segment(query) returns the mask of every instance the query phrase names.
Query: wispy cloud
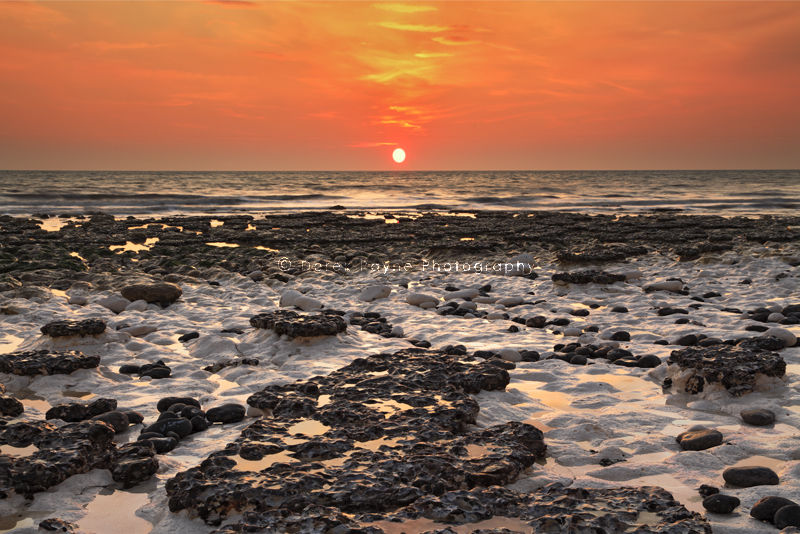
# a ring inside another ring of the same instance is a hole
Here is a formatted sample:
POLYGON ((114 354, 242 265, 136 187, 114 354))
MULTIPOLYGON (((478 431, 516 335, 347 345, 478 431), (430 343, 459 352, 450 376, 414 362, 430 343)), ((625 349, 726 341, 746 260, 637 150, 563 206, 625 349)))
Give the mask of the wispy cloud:
POLYGON ((388 142, 385 141, 381 142, 360 142, 346 145, 353 148, 374 148, 386 146, 395 146, 399 143, 393 142, 388 142))
POLYGON ((439 11, 436 7, 431 6, 415 5, 399 3, 380 3, 373 4, 373 7, 384 10, 400 13, 417 13, 439 11))
POLYGON ((446 26, 434 25, 412 24, 389 22, 379 22, 378 25, 388 29, 411 32, 430 33, 441 33, 450 30, 450 27, 446 26))

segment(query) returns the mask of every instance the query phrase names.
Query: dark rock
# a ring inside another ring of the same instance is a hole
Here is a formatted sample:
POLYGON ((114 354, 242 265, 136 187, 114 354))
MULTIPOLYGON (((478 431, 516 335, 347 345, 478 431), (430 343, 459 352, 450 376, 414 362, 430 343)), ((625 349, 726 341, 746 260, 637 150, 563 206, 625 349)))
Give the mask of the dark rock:
POLYGON ((218 422, 223 424, 228 423, 234 423, 243 420, 245 415, 245 407, 239 404, 229 403, 218 407, 212 408, 207 411, 206 416, 209 422, 214 423, 218 422))
POLYGON ((175 302, 182 295, 182 291, 180 287, 174 284, 165 282, 159 282, 150 284, 135 284, 124 287, 120 292, 123 297, 131 301, 144 300, 149 303, 157 303, 165 307, 175 302))
POLYGON ((674 364, 684 370, 691 370, 695 373, 687 380, 687 392, 695 393, 703 391, 704 382, 719 383, 735 396, 740 396, 753 390, 758 375, 773 377, 781 377, 785 375, 786 363, 777 353, 724 344, 700 348, 694 347, 673 351, 668 359, 668 364, 674 364))
POLYGON ((546 317, 542 316, 537 316, 526 319, 525 325, 528 327, 537 328, 543 328, 547 323, 546 317))
POLYGON ((773 424, 775 421, 775 415, 771 410, 757 408, 755 409, 748 409, 740 411, 740 416, 745 423, 755 426, 767 426, 773 424))
POLYGON ((181 439, 192 433, 193 428, 192 423, 187 419, 178 417, 176 418, 161 420, 154 423, 142 430, 142 433, 156 433, 162 435, 166 435, 167 432, 175 432, 181 439))
POLYGON ((740 501, 737 497, 717 493, 705 498, 702 503, 705 509, 712 513, 721 514, 728 514, 732 513, 734 509, 740 505, 740 501))
POLYGON ((99 365, 100 356, 88 356, 76 351, 66 351, 32 350, 0 355, 0 372, 24 376, 44 375, 69 374, 77 370, 95 368, 99 365))
POLYGON ((610 339, 614 341, 630 341, 631 338, 629 333, 626 331, 618 331, 613 333, 610 339))
POLYGON ((555 273, 552 277, 553 282, 558 282, 576 284, 586 284, 590 283, 605 284, 611 284, 617 282, 625 281, 625 276, 596 270, 586 270, 582 271, 555 273))
POLYGON ((610 311, 614 313, 628 313, 629 311, 627 307, 623 306, 613 306, 610 311))
POLYGON ((201 409, 200 403, 196 400, 190 397, 166 397, 159 400, 157 404, 157 410, 160 412, 164 412, 170 409, 173 404, 181 403, 181 404, 194 406, 201 409))
POLYGON ((684 309, 668 307, 658 309, 657 316, 667 316, 675 314, 688 314, 688 311, 684 309))
POLYGON ((328 335, 334 335, 346 331, 346 322, 338 315, 328 311, 314 314, 302 314, 289 310, 279 310, 258 314, 250 319, 250 325, 256 328, 269 329, 280 335, 286 335, 290 338, 301 337, 310 337, 328 335))
POLYGON ((41 521, 38 526, 39 529, 48 532, 75 533, 79 527, 73 523, 57 518, 48 518, 41 521))
POLYGON ((117 433, 125 431, 129 425, 127 414, 116 410, 100 414, 93 417, 94 420, 102 421, 107 423, 112 426, 115 432, 117 433))
POLYGON ((690 334, 679 337, 674 343, 676 345, 687 346, 695 346, 698 342, 698 337, 693 334, 690 334))
POLYGON ((199 338, 200 333, 196 332, 190 332, 182 335, 178 338, 178 341, 184 343, 189 341, 195 339, 199 338))
POLYGON ((743 487, 748 487, 764 485, 779 485, 779 477, 774 471, 766 467, 746 466, 740 467, 733 467, 726 469, 723 473, 723 478, 725 482, 732 486, 743 487))
POLYGON ((170 452, 178 445, 178 441, 173 437, 151 437, 142 439, 141 437, 138 441, 140 443, 145 442, 151 444, 157 454, 164 454, 170 452))
POLYGON ((0 396, 0 416, 16 417, 20 415, 24 412, 24 405, 18 400, 8 396, 0 396))
POLYGON ((140 372, 141 366, 132 364, 125 364, 120 367, 118 372, 121 374, 139 374, 140 372))
POLYGON ((156 379, 161 379, 168 378, 171 374, 171 368, 166 365, 163 361, 159 360, 157 362, 141 366, 139 372, 140 376, 147 376, 156 379))
POLYGON ((220 361, 205 367, 202 369, 211 373, 216 373, 223 369, 230 367, 236 367, 241 365, 258 366, 260 362, 258 359, 252 358, 240 358, 236 359, 228 359, 220 361))
POLYGON ((91 417, 115 410, 117 409, 117 400, 110 398, 98 398, 87 405, 88 416, 91 417))
POLYGON ((777 511, 785 506, 796 505, 796 503, 788 499, 777 496, 769 496, 762 498, 753 505, 749 514, 754 518, 763 521, 772 522, 777 511))
POLYGON ((156 452, 154 444, 147 441, 140 441, 124 445, 117 450, 114 464, 111 470, 113 480, 122 484, 125 489, 136 485, 149 479, 157 472, 159 464, 155 456, 156 452))
POLYGON ((586 365, 588 361, 586 357, 586 356, 575 354, 569 359, 569 363, 575 365, 586 365))
POLYGON ((719 493, 719 489, 715 487, 703 484, 698 490, 699 494, 704 498, 719 493))
POLYGON ((205 416, 196 415, 189 418, 192 425, 192 432, 198 432, 206 430, 209 426, 209 424, 205 417, 205 416))
POLYGON ((644 355, 637 360, 637 366, 641 368, 654 368, 660 365, 663 361, 656 355, 650 354, 648 355, 644 355))
POLYGON ((86 319, 81 321, 67 320, 59 320, 50 322, 40 328, 42 334, 52 337, 81 336, 99 335, 105 331, 106 327, 105 321, 98 319, 86 319))
POLYGON ((783 529, 787 527, 800 527, 800 506, 795 504, 788 505, 781 508, 776 512, 772 523, 779 529, 783 529))
POLYGON ((128 419, 129 423, 133 425, 142 423, 144 419, 142 415, 138 412, 134 411, 124 411, 124 413, 128 419))
POLYGON ((69 422, 77 422, 85 420, 89 418, 89 412, 87 406, 81 403, 68 403, 66 404, 56 405, 47 410, 45 417, 47 419, 57 419, 69 422))
POLYGON ((519 352, 523 362, 536 362, 540 360, 540 352, 533 350, 520 350, 519 352))

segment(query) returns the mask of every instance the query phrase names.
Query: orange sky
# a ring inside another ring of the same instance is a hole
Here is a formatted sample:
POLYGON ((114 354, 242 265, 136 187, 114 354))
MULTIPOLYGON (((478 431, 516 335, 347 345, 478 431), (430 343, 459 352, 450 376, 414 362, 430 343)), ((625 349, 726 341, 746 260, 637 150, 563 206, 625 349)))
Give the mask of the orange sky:
POLYGON ((354 2, 217 2, 0 2, 0 169, 513 169, 800 168, 800 2, 466 2, 386 3, 354 2), (390 154, 395 145, 404 147, 409 157, 401 167, 392 164, 390 154))

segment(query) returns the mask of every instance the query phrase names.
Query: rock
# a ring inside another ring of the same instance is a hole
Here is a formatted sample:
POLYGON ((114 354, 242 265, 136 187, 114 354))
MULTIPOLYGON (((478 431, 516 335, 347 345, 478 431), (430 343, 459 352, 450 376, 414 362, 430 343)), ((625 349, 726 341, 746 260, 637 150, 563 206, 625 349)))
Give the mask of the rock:
POLYGON ((391 337, 401 338, 405 336, 403 327, 402 326, 396 325, 392 327, 391 333, 391 337))
POLYGON ((703 497, 708 497, 719 493, 719 489, 715 487, 704 484, 702 484, 698 490, 699 494, 703 497))
POLYGON ((163 454, 172 451, 178 444, 178 440, 172 437, 150 437, 143 439, 139 439, 137 443, 145 442, 151 444, 157 454, 163 454))
POLYGON ((658 316, 667 316, 675 314, 688 314, 688 310, 682 309, 681 308, 665 307, 666 308, 661 308, 657 311, 658 316))
POLYGON ((676 339, 672 344, 676 345, 685 346, 693 346, 698 343, 698 339, 696 335, 692 334, 687 334, 676 339))
POLYGON ((662 363, 661 359, 656 355, 651 354, 647 355, 644 355, 637 360, 637 366, 641 368, 653 368, 658 367, 662 363))
POLYGON ((800 505, 792 504, 780 508, 775 514, 773 521, 773 523, 778 529, 783 529, 787 527, 800 527, 800 505))
POLYGON ((719 431, 711 429, 703 429, 699 430, 683 432, 677 436, 676 440, 680 445, 683 450, 698 451, 705 450, 722 444, 723 436, 719 431))
POLYGON ((296 298, 293 304, 295 307, 307 312, 310 311, 321 310, 324 306, 320 300, 304 295, 301 296, 296 298))
POLYGON ((796 505, 796 503, 788 499, 777 496, 769 496, 762 498, 753 505, 749 514, 754 518, 763 521, 772 522, 777 511, 785 506, 796 505))
POLYGON ((197 332, 191 332, 183 334, 178 338, 178 342, 184 343, 189 341, 195 339, 199 338, 200 334, 197 332))
POLYGON ((518 362, 522 360, 521 354, 517 351, 513 349, 501 349, 496 353, 504 360, 514 362, 518 362))
POLYGON ((160 412, 164 412, 169 410, 172 405, 177 404, 181 404, 193 406, 200 408, 201 406, 199 402, 193 398, 189 397, 166 397, 161 399, 157 403, 157 410, 160 412))
POLYGON ((129 422, 126 413, 114 410, 93 417, 94 420, 102 421, 107 423, 113 427, 115 432, 117 433, 125 431, 129 426, 129 422))
POLYGON ((775 312, 777 313, 772 313, 768 315, 767 320, 767 322, 779 322, 786 318, 785 317, 782 313, 779 313, 775 312))
POLYGON ((507 297, 498 299, 495 303, 507 307, 511 307, 519 305, 524 302, 524 298, 516 296, 518 297, 507 297))
POLYGON ((787 329, 778 327, 772 327, 763 332, 763 336, 768 337, 774 337, 782 340, 786 347, 793 347, 797 342, 797 338, 792 332, 787 329))
POLYGON ((140 365, 130 364, 123 364, 118 371, 121 374, 139 374, 141 367, 140 365))
POLYGON ((154 363, 142 365, 139 369, 140 376, 147 376, 156 379, 161 379, 168 378, 171 374, 171 368, 166 365, 163 361, 160 360, 154 363))
POLYGON ((728 514, 732 513, 734 509, 740 505, 740 500, 736 497, 717 493, 705 498, 702 503, 705 509, 712 513, 721 514, 728 514))
POLYGON ((48 532, 58 532, 70 534, 76 532, 78 528, 76 524, 57 518, 48 518, 41 521, 38 526, 40 530, 48 532))
POLYGON ((153 444, 141 441, 123 445, 117 450, 114 464, 111 470, 113 480, 122 484, 124 488, 128 488, 150 479, 158 470, 159 463, 155 456, 156 452, 153 444))
POLYGON ((80 306, 84 306, 88 304, 88 298, 84 295, 80 294, 76 294, 70 296, 68 300, 68 304, 80 306))
POLYGON ((16 417, 20 415, 24 412, 24 407, 22 403, 18 400, 14 398, 6 396, 0 396, 0 415, 5 416, 12 417, 16 417))
POLYGON ((481 294, 478 289, 470 288, 469 289, 457 290, 446 293, 444 297, 445 301, 448 301, 458 299, 472 299, 477 297, 481 294))
POLYGON ((87 405, 88 415, 91 417, 111 411, 116 410, 117 408, 117 401, 112 398, 98 398, 87 405))
POLYGON ((757 408, 753 409, 748 409, 740 411, 740 416, 745 423, 755 426, 767 426, 773 424, 775 421, 775 414, 769 410, 761 408, 757 408))
POLYGON ((726 469, 723 473, 723 478, 725 482, 732 486, 743 487, 748 487, 764 485, 779 485, 779 477, 774 471, 766 467, 746 466, 740 467, 733 467, 726 469))
POLYGON ((258 314, 250 319, 250 325, 256 328, 270 329, 279 335, 285 335, 290 338, 303 337, 311 337, 327 335, 335 335, 346 330, 346 323, 338 314, 331 310, 316 314, 302 315, 290 310, 279 310, 258 314))
POLYGON ((159 282, 147 284, 135 284, 124 287, 120 292, 121 296, 131 301, 143 300, 149 303, 157 303, 165 307, 175 302, 182 295, 182 291, 180 287, 174 284, 165 282, 159 282))
POLYGON ((683 283, 678 280, 667 280, 653 283, 645 286, 644 289, 647 292, 662 291, 675 292, 679 292, 683 290, 683 283))
POLYGON ((421 307, 425 304, 436 306, 439 302, 439 298, 428 294, 418 293, 411 293, 406 296, 406 301, 408 304, 421 307))
POLYGON ((164 436, 169 432, 173 432, 178 435, 181 439, 192 433, 193 427, 191 421, 185 418, 179 417, 174 418, 164 419, 156 422, 143 429, 141 433, 155 433, 164 436))
POLYGON ((733 396, 739 396, 752 391, 759 376, 776 377, 784 377, 786 369, 786 363, 777 353, 750 348, 746 345, 731 346, 725 344, 708 347, 693 347, 673 351, 666 363, 676 365, 682 370, 691 370, 692 374, 687 378, 686 391, 690 393, 698 393, 703 391, 705 382, 722 384, 733 396))
POLYGON ((616 282, 621 282, 627 280, 625 275, 609 273, 604 271, 590 270, 584 270, 582 271, 554 273, 551 278, 555 283, 564 285, 567 284, 587 284, 591 283, 602 284, 612 284, 616 282))
POLYGON ((610 339, 614 341, 630 341, 631 338, 629 333, 625 331, 616 331, 618 332, 614 332, 611 336, 610 339))
POLYGON ((151 333, 157 331, 157 327, 150 325, 138 325, 120 329, 121 332, 125 332, 133 337, 142 337, 151 333))
POLYGON ((614 306, 610 311, 614 313, 628 313, 629 311, 627 307, 623 306, 614 306))
POLYGON ((246 412, 245 407, 239 404, 229 403, 218 407, 212 408, 207 411, 206 416, 209 422, 213 423, 217 422, 225 424, 226 423, 234 423, 243 420, 246 412))
POLYGON ((121 296, 117 295, 111 295, 98 299, 96 302, 102 306, 117 314, 118 314, 125 310, 130 303, 130 301, 121 296))
POLYGON ((144 311, 147 309, 148 305, 147 301, 141 299, 131 302, 125 309, 125 311, 144 311))
POLYGON ((370 285, 363 289, 358 296, 359 300, 369 302, 379 299, 386 298, 390 295, 392 290, 390 286, 386 285, 370 285))
POLYGON ((0 355, 0 372, 24 376, 66 374, 81 369, 89 369, 98 367, 100 360, 100 356, 88 356, 76 351, 62 351, 33 350, 0 355))
POLYGON ((297 299, 303 296, 303 294, 296 290, 290 290, 283 291, 280 298, 279 305, 281 307, 293 307, 296 300, 297 299))
POLYGON ((104 332, 106 328, 105 321, 98 319, 87 319, 79 321, 65 320, 52 321, 41 327, 42 334, 52 337, 82 336, 98 335, 104 332))
POLYGON ((546 317, 542 316, 534 316, 536 317, 527 318, 524 324, 528 327, 537 328, 543 328, 547 323, 546 317))

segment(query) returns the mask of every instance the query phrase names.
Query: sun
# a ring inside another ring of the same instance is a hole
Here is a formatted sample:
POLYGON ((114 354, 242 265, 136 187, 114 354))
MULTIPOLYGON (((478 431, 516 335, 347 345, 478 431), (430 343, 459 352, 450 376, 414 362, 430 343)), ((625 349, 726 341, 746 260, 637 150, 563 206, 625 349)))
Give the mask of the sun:
POLYGON ((393 160, 397 163, 401 163, 406 159, 406 155, 405 151, 401 148, 397 148, 393 151, 392 156, 393 160))

